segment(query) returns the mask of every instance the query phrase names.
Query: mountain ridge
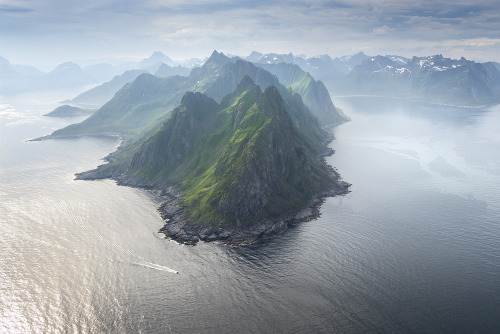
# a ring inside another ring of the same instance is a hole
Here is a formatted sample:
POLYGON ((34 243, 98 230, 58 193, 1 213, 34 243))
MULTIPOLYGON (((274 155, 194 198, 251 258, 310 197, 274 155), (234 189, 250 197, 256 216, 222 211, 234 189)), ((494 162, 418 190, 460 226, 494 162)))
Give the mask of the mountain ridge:
MULTIPOLYGON (((172 109, 178 104, 186 91, 197 91, 205 93, 219 102, 226 95, 233 91, 244 76, 249 75, 258 85, 265 87, 271 84, 279 88, 282 95, 286 96, 287 103, 292 103, 293 99, 300 98, 300 94, 294 98, 294 92, 281 85, 276 77, 264 70, 238 58, 229 58, 215 50, 202 67, 193 69, 188 77, 174 76, 163 78, 158 78, 148 74, 139 75, 135 80, 125 85, 105 104, 93 115, 81 123, 72 125, 56 131, 45 138, 52 138, 64 136, 113 134, 131 136, 151 126, 160 119, 167 116, 172 109)), ((309 111, 298 111, 291 107, 287 109, 295 114, 295 124, 299 124, 297 118, 307 118, 309 122, 315 122, 309 111)), ((317 110, 319 103, 314 104, 310 98, 306 103, 317 110)), ((331 108, 325 112, 335 114, 338 112, 335 108, 331 108)), ((331 104, 330 98, 328 94, 321 96, 331 104)), ((339 120, 346 121, 345 116, 338 116, 339 120)))
POLYGON ((340 176, 318 158, 328 150, 321 151, 309 143, 300 129, 295 126, 278 89, 271 85, 262 91, 249 76, 245 75, 235 90, 223 98, 220 103, 200 92, 186 92, 170 117, 147 140, 123 157, 93 171, 78 174, 77 179, 113 178, 124 185, 162 189, 167 200, 160 208, 163 218, 167 221, 162 231, 169 237, 180 242, 192 244, 202 240, 206 241, 221 240, 228 243, 243 243, 281 233, 292 223, 317 216, 322 196, 346 193, 348 185, 340 181, 340 176))

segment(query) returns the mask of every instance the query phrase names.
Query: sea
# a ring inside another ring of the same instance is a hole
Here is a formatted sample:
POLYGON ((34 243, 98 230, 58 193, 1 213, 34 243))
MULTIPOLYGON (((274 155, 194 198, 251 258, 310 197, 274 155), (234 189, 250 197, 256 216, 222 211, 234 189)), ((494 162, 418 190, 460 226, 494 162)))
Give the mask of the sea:
POLYGON ((84 118, 53 118, 42 116, 79 92, 66 90, 0 97, 0 333, 486 333, 500 333, 500 105, 481 108, 466 108, 370 96, 333 97, 334 103, 353 120, 331 129, 336 138, 330 145, 336 153, 326 159, 351 186, 348 195, 326 199, 318 219, 295 226, 282 235, 243 246, 229 246, 219 243, 199 243, 195 246, 185 246, 164 238, 158 231, 164 224, 157 210, 162 201, 155 192, 115 185, 112 180, 76 181, 74 175, 102 164, 102 158, 117 148, 120 139, 109 137, 91 137, 30 141, 84 118))

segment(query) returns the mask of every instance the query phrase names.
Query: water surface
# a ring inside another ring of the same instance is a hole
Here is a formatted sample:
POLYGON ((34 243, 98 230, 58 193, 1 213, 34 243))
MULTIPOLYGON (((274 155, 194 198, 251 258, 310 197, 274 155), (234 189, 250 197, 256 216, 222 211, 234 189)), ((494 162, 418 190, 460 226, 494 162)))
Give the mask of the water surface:
POLYGON ((326 199, 320 219, 299 225, 281 236, 243 247, 230 247, 214 243, 187 247, 165 239, 157 232, 163 223, 156 210, 159 203, 154 193, 115 185, 113 181, 74 181, 74 173, 94 168, 118 143, 116 138, 81 138, 26 142, 81 119, 51 119, 40 116, 56 107, 58 101, 71 97, 65 92, 0 99, 0 333, 98 333, 102 332, 157 333, 213 332, 338 333, 423 333, 460 332, 496 333, 500 317, 500 133, 500 110, 498 106, 484 110, 455 108, 384 99, 338 98, 334 100, 353 120, 333 130, 337 139, 331 144, 337 153, 327 159, 353 187, 346 197, 326 199))

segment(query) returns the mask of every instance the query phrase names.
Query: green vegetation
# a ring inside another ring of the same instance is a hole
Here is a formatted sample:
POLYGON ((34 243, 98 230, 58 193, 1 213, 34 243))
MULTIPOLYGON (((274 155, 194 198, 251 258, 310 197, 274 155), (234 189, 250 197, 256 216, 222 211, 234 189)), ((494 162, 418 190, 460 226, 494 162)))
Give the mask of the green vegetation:
MULTIPOLYGON (((161 78, 145 73, 140 75, 133 81, 125 85, 105 104, 92 116, 80 123, 72 125, 54 132, 50 137, 57 137, 87 135, 119 135, 128 139, 135 137, 138 133, 158 128, 171 114, 172 110, 179 104, 186 91, 201 92, 224 105, 223 98, 229 94, 233 93, 242 79, 246 75, 258 85, 263 88, 270 86, 277 87, 287 104, 293 103, 298 104, 292 99, 285 96, 297 93, 305 97, 304 102, 300 101, 299 105, 307 105, 307 111, 294 111, 295 107, 291 105, 286 107, 294 114, 293 119, 297 126, 305 122, 318 122, 310 117, 311 111, 324 125, 342 122, 346 120, 334 107, 324 86, 302 71, 300 75, 290 78, 288 83, 297 89, 288 92, 286 87, 280 84, 277 77, 267 71, 248 62, 237 59, 231 59, 215 51, 202 67, 193 69, 188 77, 176 76, 161 78)), ((130 139, 126 143, 133 143, 130 139)))
POLYGON ((181 190, 184 213, 191 224, 201 227, 240 227, 295 213, 306 207, 313 197, 334 187, 336 180, 334 175, 325 164, 319 161, 318 155, 326 136, 314 121, 307 122, 302 114, 308 111, 298 96, 286 90, 288 102, 283 99, 278 89, 272 85, 263 91, 246 75, 234 92, 223 97, 220 104, 203 94, 189 92, 184 95, 180 105, 174 109, 170 118, 159 127, 121 152, 114 161, 97 169, 101 177, 116 177, 123 179, 140 180, 139 184, 160 188, 174 184, 181 190), (293 118, 300 121, 300 127, 294 124, 293 118), (313 130, 319 132, 312 136, 313 130))

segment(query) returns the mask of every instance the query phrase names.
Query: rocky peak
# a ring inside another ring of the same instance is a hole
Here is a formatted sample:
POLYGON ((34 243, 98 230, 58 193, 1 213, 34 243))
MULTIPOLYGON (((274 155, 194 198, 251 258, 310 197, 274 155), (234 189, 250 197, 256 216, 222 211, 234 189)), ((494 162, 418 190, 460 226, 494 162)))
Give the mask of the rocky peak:
POLYGON ((222 53, 220 53, 215 50, 214 50, 212 54, 209 58, 205 63, 206 64, 214 64, 222 66, 231 60, 221 52, 222 53))
POLYGON ((245 74, 245 75, 240 82, 237 87, 237 91, 242 91, 252 87, 256 85, 255 84, 253 80, 251 79, 249 75, 245 74))
POLYGON ((208 106, 215 107, 217 104, 213 99, 199 92, 191 92, 187 91, 184 95, 181 100, 181 106, 185 107, 186 110, 198 110, 203 109, 208 106))
POLYGON ((259 105, 261 112, 268 116, 278 120, 284 122, 292 124, 289 116, 285 109, 285 104, 278 90, 275 86, 268 86, 263 92, 261 97, 259 101, 259 105))

